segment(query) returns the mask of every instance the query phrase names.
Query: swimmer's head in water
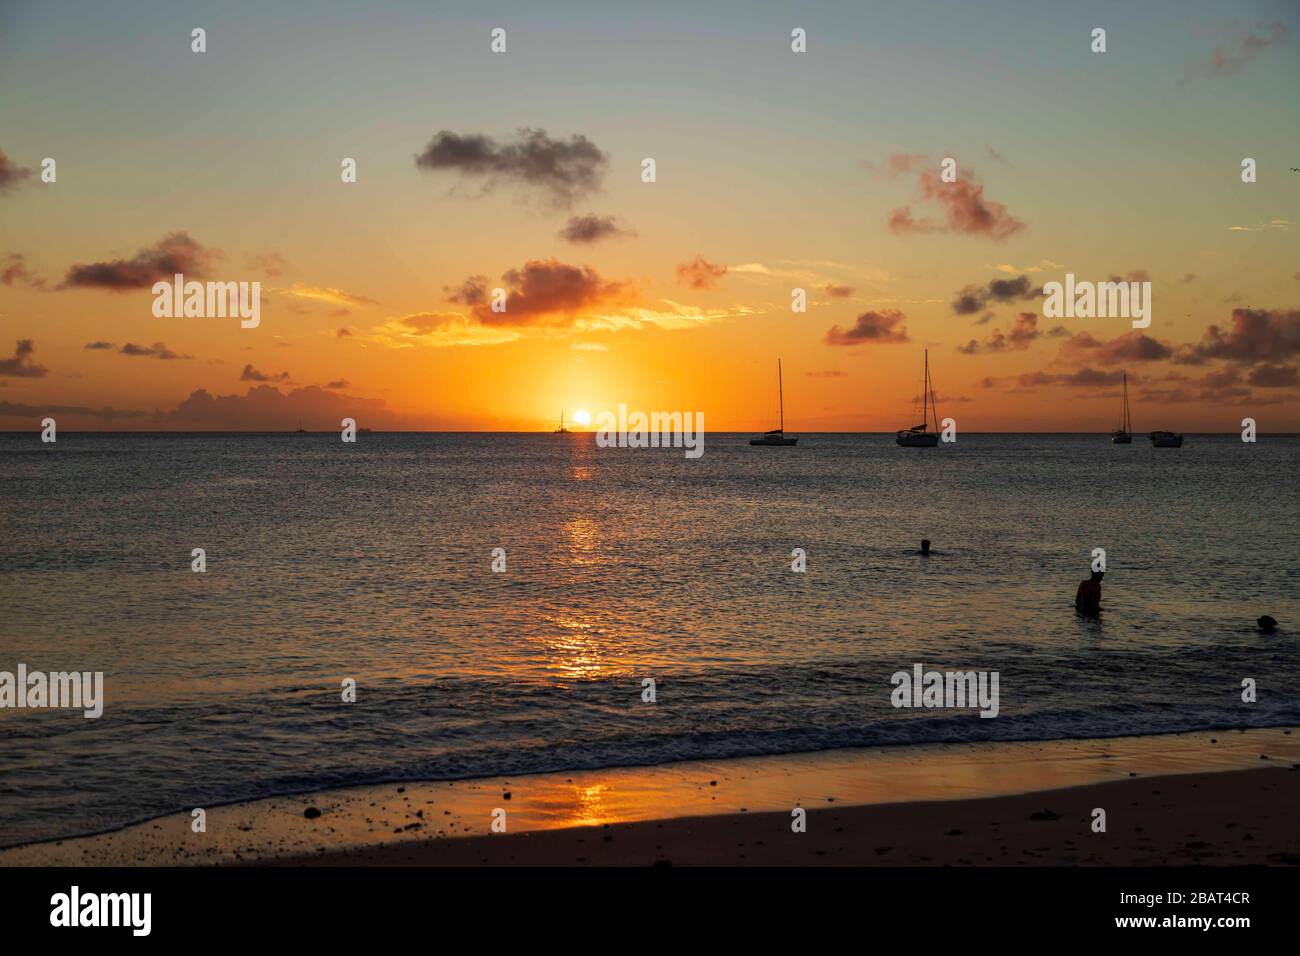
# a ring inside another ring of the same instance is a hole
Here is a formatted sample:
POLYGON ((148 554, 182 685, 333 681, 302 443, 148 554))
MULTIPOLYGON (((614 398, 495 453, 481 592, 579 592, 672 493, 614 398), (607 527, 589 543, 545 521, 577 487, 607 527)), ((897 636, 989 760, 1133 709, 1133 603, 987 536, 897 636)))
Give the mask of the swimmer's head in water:
POLYGON ((1103 579, 1105 572, 1103 571, 1095 571, 1095 570, 1091 572, 1091 580, 1095 582, 1099 582, 1103 579))
POLYGON ((930 551, 930 541, 927 539, 923 539, 921 543, 921 554, 928 554, 930 551))

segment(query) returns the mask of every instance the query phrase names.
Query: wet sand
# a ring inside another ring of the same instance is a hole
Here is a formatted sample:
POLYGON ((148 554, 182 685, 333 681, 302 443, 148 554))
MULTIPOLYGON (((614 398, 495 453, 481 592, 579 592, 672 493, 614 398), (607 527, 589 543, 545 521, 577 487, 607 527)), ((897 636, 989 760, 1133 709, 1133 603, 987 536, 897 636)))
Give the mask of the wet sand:
POLYGON ((1094 740, 866 749, 486 780, 378 785, 208 808, 205 833, 193 833, 191 814, 176 814, 107 834, 1 850, 0 865, 179 865, 232 864, 419 865, 1183 865, 1300 864, 1300 735, 1288 728, 1094 740), (806 833, 792 831, 793 808, 806 810, 806 833), (1093 832, 1093 809, 1106 810, 1106 832, 1093 832), (504 811, 505 834, 490 829, 497 810, 504 811))
POLYGON ((419 842, 282 859, 284 865, 371 866, 608 866, 827 865, 850 866, 1033 866, 1300 865, 1300 772, 1275 768, 1130 780, 1008 797, 809 810, 805 833, 793 833, 791 813, 748 813, 419 842), (1093 809, 1106 810, 1106 832, 1092 831, 1093 809))

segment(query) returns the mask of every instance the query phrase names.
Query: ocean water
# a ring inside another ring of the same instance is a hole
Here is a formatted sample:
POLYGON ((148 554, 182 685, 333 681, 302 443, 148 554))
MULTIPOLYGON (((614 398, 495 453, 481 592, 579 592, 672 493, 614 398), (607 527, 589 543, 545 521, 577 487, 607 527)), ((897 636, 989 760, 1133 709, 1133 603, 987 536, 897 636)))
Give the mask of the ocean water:
POLYGON ((680 450, 597 449, 592 435, 364 434, 351 446, 334 435, 123 435, 63 433, 52 447, 33 434, 0 436, 0 669, 104 671, 105 716, 86 721, 79 711, 0 710, 0 846, 93 832, 192 807, 345 784, 494 775, 918 742, 1074 738, 1300 723, 1300 438, 1191 435, 1182 450, 1110 445, 1104 436, 965 435, 952 447, 902 450, 886 435, 805 435, 797 448, 749 448, 743 435, 708 434, 703 458, 688 461, 680 450), (912 667, 998 670, 1001 714, 892 708, 890 675, 912 667), (1108 552, 1101 621, 1078 619, 1071 602, 1096 546, 1108 552), (1268 612, 1282 623, 1276 635, 1259 635, 1253 621, 1268 612), (207 573, 190 571, 191 548, 206 549, 207 573), (1244 677, 1258 681, 1258 703, 1240 701, 1244 677), (791 549, 806 549, 807 573, 791 572, 791 549), (357 680, 357 702, 341 702, 343 679, 357 680), (656 680, 657 702, 642 703, 642 679, 656 680), (505 548, 507 571, 491 571, 492 549, 505 548), (915 553, 922 536, 934 542, 929 559, 915 553))

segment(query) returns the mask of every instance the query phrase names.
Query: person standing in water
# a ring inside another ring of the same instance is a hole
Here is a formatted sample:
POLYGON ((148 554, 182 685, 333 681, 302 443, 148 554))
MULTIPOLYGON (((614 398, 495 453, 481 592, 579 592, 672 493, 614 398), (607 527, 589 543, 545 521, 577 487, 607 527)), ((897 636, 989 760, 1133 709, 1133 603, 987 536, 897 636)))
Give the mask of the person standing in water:
POLYGON ((1076 592, 1075 607, 1077 612, 1087 617, 1098 617, 1100 610, 1101 582, 1105 572, 1093 570, 1089 579, 1080 583, 1076 592))

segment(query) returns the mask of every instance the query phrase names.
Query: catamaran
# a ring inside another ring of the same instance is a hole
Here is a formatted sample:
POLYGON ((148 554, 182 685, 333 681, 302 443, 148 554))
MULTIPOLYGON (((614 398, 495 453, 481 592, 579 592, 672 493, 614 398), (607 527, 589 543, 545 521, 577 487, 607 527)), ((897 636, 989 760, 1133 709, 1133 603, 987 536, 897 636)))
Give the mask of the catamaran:
POLYGON ((1130 444, 1132 440, 1131 417, 1127 390, 1126 373, 1124 373, 1123 384, 1123 394, 1120 427, 1114 430, 1111 435, 1111 442, 1115 444, 1130 444))
POLYGON ((909 429, 899 430, 896 436, 897 445, 908 447, 934 447, 938 445, 939 437, 937 411, 934 406, 934 396, 928 368, 928 350, 926 350, 922 393, 923 405, 923 422, 909 429), (934 414, 935 431, 929 430, 929 417, 932 410, 934 414))
POLYGON ((798 436, 784 436, 783 403, 783 391, 781 362, 778 358, 779 427, 765 433, 760 437, 749 440, 749 446, 793 446, 797 444, 798 436))
POLYGON ((562 410, 559 427, 553 431, 554 434, 568 433, 568 429, 565 427, 564 420, 564 413, 562 410))

